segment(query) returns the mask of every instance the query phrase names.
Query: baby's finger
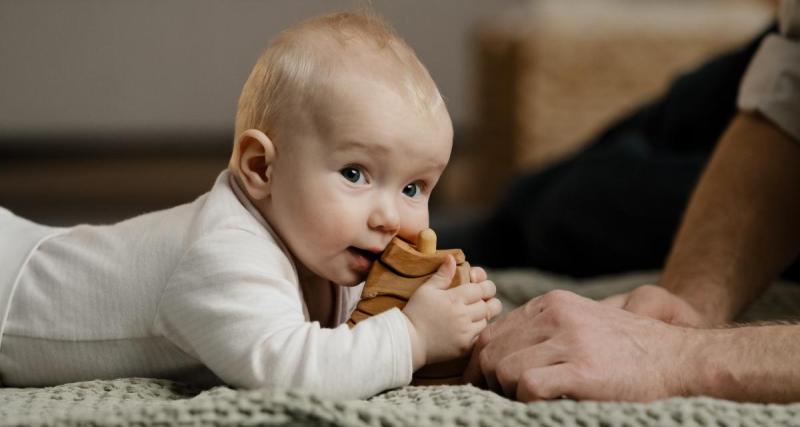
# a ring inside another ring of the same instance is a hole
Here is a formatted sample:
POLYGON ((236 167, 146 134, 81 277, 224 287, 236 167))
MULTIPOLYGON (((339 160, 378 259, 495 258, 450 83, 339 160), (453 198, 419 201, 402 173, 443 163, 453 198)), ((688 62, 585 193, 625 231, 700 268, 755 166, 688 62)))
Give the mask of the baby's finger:
POLYGON ((483 330, 487 327, 488 323, 486 319, 484 317, 484 319, 473 322, 470 327, 470 332, 477 338, 483 330))
POLYGON ((447 289, 455 274, 456 270, 456 264, 454 258, 448 254, 444 261, 440 267, 424 285, 431 286, 441 289, 447 289))
POLYGON ((496 285, 491 281, 487 280, 479 283, 470 283, 459 286, 450 290, 456 294, 460 300, 466 304, 471 304, 480 300, 487 300, 493 297, 496 293, 496 285))
POLYGON ((466 283, 456 287, 448 289, 448 292, 452 292, 457 300, 465 304, 471 304, 483 300, 484 290, 482 284, 470 283, 466 283))
POLYGON ((488 315, 487 320, 489 320, 500 314, 502 311, 502 304, 500 300, 496 298, 491 298, 490 300, 486 301, 487 305, 488 315))
POLYGON ((470 281, 473 283, 479 283, 485 281, 488 277, 486 271, 481 267, 471 267, 470 272, 470 281))
POLYGON ((482 320, 486 320, 490 310, 486 301, 482 300, 478 300, 477 302, 467 305, 466 309, 470 319, 474 322, 482 320))
POLYGON ((491 280, 486 280, 480 283, 482 287, 483 292, 482 299, 487 300, 495 296, 496 292, 496 286, 491 280))

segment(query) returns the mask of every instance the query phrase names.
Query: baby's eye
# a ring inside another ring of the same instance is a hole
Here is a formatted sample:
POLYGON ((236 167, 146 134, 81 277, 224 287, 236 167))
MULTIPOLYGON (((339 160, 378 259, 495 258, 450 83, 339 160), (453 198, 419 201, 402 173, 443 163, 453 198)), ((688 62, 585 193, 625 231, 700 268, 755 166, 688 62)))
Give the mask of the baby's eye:
POLYGON ((340 170, 340 173, 344 178, 353 183, 358 183, 364 179, 363 174, 360 170, 354 167, 347 167, 340 170))
POLYGON ((402 193, 408 197, 413 198, 417 196, 421 191, 420 184, 418 183, 411 183, 406 185, 403 189, 402 193))

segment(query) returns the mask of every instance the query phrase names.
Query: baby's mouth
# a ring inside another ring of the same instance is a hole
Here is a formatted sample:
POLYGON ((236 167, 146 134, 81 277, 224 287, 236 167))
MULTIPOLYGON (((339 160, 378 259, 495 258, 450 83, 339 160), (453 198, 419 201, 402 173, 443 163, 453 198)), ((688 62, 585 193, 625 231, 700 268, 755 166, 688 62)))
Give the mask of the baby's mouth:
POLYGON ((352 246, 347 249, 356 254, 361 256, 372 262, 376 261, 380 256, 380 252, 373 252, 369 250, 363 249, 356 247, 352 246))

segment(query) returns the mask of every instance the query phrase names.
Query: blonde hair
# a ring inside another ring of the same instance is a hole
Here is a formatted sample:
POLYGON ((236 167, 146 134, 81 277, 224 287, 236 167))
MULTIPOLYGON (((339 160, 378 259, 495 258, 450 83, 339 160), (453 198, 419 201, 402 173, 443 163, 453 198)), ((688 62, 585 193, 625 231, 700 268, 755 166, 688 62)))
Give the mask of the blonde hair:
POLYGON ((347 49, 353 47, 370 48, 398 65, 400 82, 401 94, 411 99, 418 107, 432 110, 442 103, 441 95, 427 70, 409 46, 398 36, 387 22, 373 13, 368 11, 359 13, 345 12, 333 13, 313 18, 286 29, 277 36, 257 61, 244 85, 239 99, 235 127, 235 140, 247 129, 258 129, 274 139, 279 132, 279 124, 285 117, 311 96, 339 65, 345 64, 348 59, 347 49))

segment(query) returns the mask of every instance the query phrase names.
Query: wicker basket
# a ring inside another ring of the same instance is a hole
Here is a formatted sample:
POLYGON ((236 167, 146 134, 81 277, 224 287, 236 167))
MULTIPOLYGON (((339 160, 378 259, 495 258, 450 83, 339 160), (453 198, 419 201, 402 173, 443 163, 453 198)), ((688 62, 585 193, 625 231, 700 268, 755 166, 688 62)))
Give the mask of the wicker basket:
POLYGON ((767 25, 774 13, 770 2, 737 0, 537 0, 480 24, 476 30, 477 74, 478 78, 475 105, 475 127, 464 159, 456 160, 445 187, 457 199, 472 204, 485 204, 492 201, 497 191, 512 174, 522 169, 541 168, 576 151, 612 121, 663 91, 677 74, 728 48, 743 43, 767 25))

